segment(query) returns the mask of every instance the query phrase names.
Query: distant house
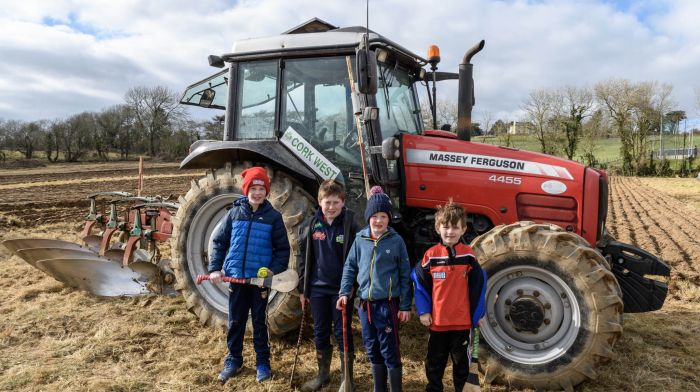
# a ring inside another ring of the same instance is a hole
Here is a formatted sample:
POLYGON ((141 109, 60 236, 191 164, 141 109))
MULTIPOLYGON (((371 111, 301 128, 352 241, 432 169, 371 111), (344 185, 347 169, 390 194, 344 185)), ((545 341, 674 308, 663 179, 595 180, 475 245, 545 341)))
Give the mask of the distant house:
POLYGON ((533 126, 530 122, 520 121, 514 121, 508 125, 508 134, 528 134, 532 133, 533 126))

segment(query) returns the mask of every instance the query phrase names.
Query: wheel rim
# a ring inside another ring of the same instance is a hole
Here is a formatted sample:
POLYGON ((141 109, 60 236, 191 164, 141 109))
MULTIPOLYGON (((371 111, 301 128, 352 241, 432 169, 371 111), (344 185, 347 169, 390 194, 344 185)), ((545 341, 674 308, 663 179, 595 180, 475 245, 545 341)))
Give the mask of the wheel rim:
POLYGON ((505 358, 517 363, 536 365, 549 362, 565 354, 575 341, 581 325, 580 307, 575 295, 566 282, 554 273, 540 267, 520 265, 506 268, 495 273, 489 278, 486 296, 487 311, 485 319, 481 323, 482 334, 491 349, 505 358))
MULTIPOLYGON (((208 256, 212 250, 211 236, 221 219, 227 211, 226 207, 231 205, 233 201, 242 196, 238 194, 229 194, 216 195, 209 199, 197 210, 187 233, 187 263, 189 275, 194 282, 197 275, 208 273, 208 256)), ((219 311, 228 313, 228 288, 226 283, 215 285, 210 283, 196 285, 196 289, 206 302, 219 311)))

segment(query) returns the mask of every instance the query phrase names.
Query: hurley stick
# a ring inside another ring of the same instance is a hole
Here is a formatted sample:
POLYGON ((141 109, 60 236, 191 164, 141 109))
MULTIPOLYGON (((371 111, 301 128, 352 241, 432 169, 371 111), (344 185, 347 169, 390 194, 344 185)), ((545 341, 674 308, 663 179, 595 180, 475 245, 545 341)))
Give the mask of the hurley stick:
POLYGON ((472 351, 471 360, 469 368, 469 374, 466 382, 463 388, 463 392, 480 392, 480 386, 478 370, 478 351, 479 331, 478 326, 472 329, 471 335, 472 351))
POLYGON ((351 392, 350 374, 348 364, 349 358, 348 345, 347 310, 347 302, 342 305, 342 321, 343 343, 344 357, 343 355, 344 363, 344 382, 343 384, 344 388, 344 392, 351 392))
MULTIPOLYGON (((298 274, 295 270, 289 269, 279 274, 264 278, 242 278, 222 277, 223 282, 238 284, 247 284, 264 287, 280 292, 289 292, 296 288, 298 284, 298 274)), ((209 275, 197 275, 196 284, 200 284, 206 280, 210 280, 209 275)))
POLYGON ((305 302, 302 306, 302 311, 300 327, 297 341, 293 365, 290 378, 289 383, 290 388, 292 388, 294 379, 296 366, 298 361, 299 352, 302 339, 303 331, 305 326, 306 314, 306 309, 307 305, 305 302))

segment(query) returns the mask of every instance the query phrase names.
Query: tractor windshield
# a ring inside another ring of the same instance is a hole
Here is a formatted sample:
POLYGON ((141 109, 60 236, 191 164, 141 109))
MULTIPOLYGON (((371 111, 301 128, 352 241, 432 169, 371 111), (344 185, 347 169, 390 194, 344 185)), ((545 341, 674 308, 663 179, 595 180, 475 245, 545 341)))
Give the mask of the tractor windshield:
POLYGON ((416 134, 421 131, 420 110, 417 101, 414 89, 412 88, 413 82, 413 78, 409 75, 408 71, 398 64, 383 63, 379 63, 378 74, 379 78, 378 82, 377 103, 379 109, 380 125, 383 139, 390 137, 400 132, 405 132, 416 134))

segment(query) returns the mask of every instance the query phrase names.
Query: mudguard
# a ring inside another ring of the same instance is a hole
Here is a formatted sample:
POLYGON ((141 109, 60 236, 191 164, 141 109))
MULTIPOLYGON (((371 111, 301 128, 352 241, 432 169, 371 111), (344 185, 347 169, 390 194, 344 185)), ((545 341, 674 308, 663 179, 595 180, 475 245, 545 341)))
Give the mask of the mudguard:
POLYGON ((600 250, 609 261, 614 274, 622 291, 624 308, 624 313, 633 313, 653 311, 661 308, 668 293, 668 287, 667 283, 647 278, 643 275, 670 276, 670 266, 651 254, 632 245, 611 240, 599 245, 600 250))
POLYGON ((190 154, 181 162, 180 169, 193 169, 197 168, 212 169, 223 167, 227 162, 250 161, 256 162, 265 161, 270 162, 280 166, 290 173, 295 173, 302 177, 297 179, 304 181, 312 181, 316 182, 317 178, 315 174, 278 141, 274 140, 225 141, 201 140, 192 144, 190 148, 190 154))

